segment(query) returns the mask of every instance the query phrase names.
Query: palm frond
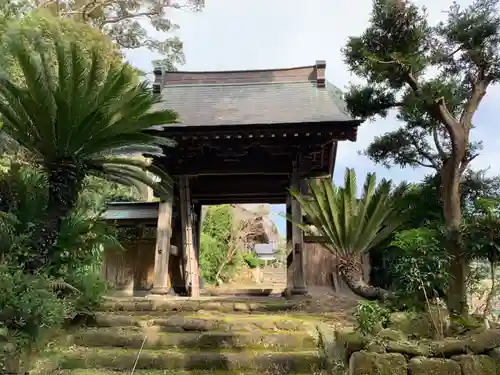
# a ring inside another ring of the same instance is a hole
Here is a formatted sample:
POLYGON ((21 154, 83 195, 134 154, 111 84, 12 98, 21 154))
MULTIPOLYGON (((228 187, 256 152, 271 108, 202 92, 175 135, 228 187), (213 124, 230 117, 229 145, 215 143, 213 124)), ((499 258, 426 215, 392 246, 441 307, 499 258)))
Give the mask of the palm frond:
POLYGON ((114 159, 119 156, 136 153, 161 157, 169 147, 175 146, 175 142, 148 131, 153 127, 177 122, 177 114, 173 111, 156 106, 157 98, 145 84, 140 82, 127 64, 108 64, 95 47, 83 47, 75 41, 68 40, 58 29, 49 27, 46 36, 29 41, 25 38, 10 38, 7 44, 9 52, 22 72, 20 79, 15 81, 8 76, 0 76, 0 116, 4 123, 3 131, 36 157, 42 167, 53 168, 63 165, 80 166, 86 172, 89 167, 92 173, 116 182, 131 184, 143 183, 151 186, 162 194, 167 194, 172 185, 169 175, 158 166, 114 159))
MULTIPOLYGON (((356 178, 354 170, 348 168, 345 173, 343 187, 334 186, 330 179, 323 179, 319 182, 313 181, 308 182, 310 199, 304 199, 298 191, 291 189, 290 193, 299 203, 307 219, 326 240, 324 246, 330 251, 340 256, 345 257, 362 254, 385 239, 404 222, 405 218, 398 211, 397 201, 403 196, 408 189, 408 184, 402 183, 393 189, 391 181, 383 180, 377 185, 375 174, 368 174, 365 179, 361 196, 358 199, 356 185, 356 178)), ((294 222, 292 217, 286 218, 307 232, 309 227, 294 222)))

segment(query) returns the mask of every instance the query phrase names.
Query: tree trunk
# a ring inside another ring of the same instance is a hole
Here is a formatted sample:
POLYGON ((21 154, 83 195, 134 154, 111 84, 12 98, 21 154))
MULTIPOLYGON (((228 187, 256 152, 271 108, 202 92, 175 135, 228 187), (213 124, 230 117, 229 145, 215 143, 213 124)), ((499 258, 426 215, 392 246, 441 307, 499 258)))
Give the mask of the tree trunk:
POLYGON ((357 264, 346 262, 339 267, 339 272, 342 279, 353 293, 368 300, 375 300, 386 301, 394 298, 393 294, 384 289, 370 285, 364 280, 362 268, 357 265, 357 264))
POLYGON ((444 164, 441 173, 442 188, 443 210, 446 233, 446 245, 448 254, 450 257, 447 302, 448 311, 450 315, 458 315, 467 316, 468 312, 468 308, 466 286, 466 282, 468 274, 468 263, 462 247, 462 237, 461 224, 462 222, 461 211, 459 163, 451 156, 444 164))
POLYGON ((77 201, 78 195, 81 189, 85 175, 83 168, 73 164, 58 164, 47 168, 49 191, 47 210, 32 239, 31 246, 35 252, 32 258, 26 263, 25 267, 26 271, 33 273, 50 264, 54 257, 54 249, 61 227, 63 221, 69 214, 74 207, 77 201))

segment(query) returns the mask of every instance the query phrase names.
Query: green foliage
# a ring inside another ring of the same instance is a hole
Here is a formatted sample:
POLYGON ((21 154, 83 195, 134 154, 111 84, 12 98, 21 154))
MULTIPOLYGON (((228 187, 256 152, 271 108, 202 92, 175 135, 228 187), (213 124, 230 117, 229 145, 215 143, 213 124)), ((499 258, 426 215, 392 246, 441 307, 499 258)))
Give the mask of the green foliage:
POLYGON ((42 276, 24 274, 21 270, 0 266, 0 338, 7 339, 10 343, 15 345, 17 350, 32 348, 40 343, 50 331, 61 326, 68 313, 69 307, 67 301, 58 298, 51 290, 51 280, 42 276))
POLYGON ((95 313, 104 300, 104 296, 108 289, 107 283, 96 270, 82 268, 82 269, 71 274, 64 278, 66 282, 76 289, 76 290, 69 293, 69 299, 71 303, 72 311, 71 317, 73 322, 79 323, 82 322, 86 322, 93 317, 95 313))
POLYGON ((448 257, 443 244, 443 235, 438 229, 427 227, 398 231, 392 244, 395 255, 391 265, 391 270, 393 285, 402 302, 409 307, 424 310, 431 299, 442 296, 447 287, 448 275, 448 257))
POLYGON ((495 263, 500 261, 500 196, 496 198, 479 198, 473 202, 473 206, 468 214, 467 221, 467 228, 465 236, 465 241, 475 258, 487 260, 491 263, 495 263))
MULTIPOLYGON (((116 46, 127 49, 133 49, 145 47, 162 55, 162 58, 155 63, 164 67, 169 70, 174 70, 176 65, 184 63, 183 45, 178 37, 170 35, 160 39, 157 35, 168 33, 179 28, 167 16, 167 12, 180 7, 177 3, 154 0, 142 2, 139 8, 137 2, 129 0, 123 1, 94 2, 89 0, 67 3, 62 7, 56 2, 44 3, 42 7, 29 0, 18 0, 14 2, 10 1, 0 3, 0 17, 3 16, 7 19, 24 19, 27 14, 41 10, 45 13, 50 14, 57 18, 76 23, 85 23, 94 28, 95 32, 108 37, 116 46), (151 33, 151 29, 155 29, 155 33, 151 33)), ((197 0, 189 0, 181 6, 192 11, 200 11, 203 7, 205 2, 197 0)))
POLYGON ((200 272, 204 281, 210 284, 217 284, 216 276, 220 266, 225 260, 227 252, 227 248, 225 244, 216 238, 211 236, 211 235, 202 231, 200 238, 200 272))
MULTIPOLYGON (((481 211, 477 208, 481 201, 495 202, 500 196, 499 178, 485 176, 484 171, 469 171, 465 173, 462 185, 462 207, 464 219, 464 246, 470 259, 487 259, 485 252, 486 248, 482 246, 489 230, 487 225, 478 225, 477 220, 482 220, 483 216, 481 211)), ((412 185, 400 202, 400 209, 408 219, 398 231, 420 230, 422 228, 426 231, 444 226, 444 222, 440 192, 441 185, 439 176, 427 176, 421 183, 412 185)), ((392 288, 395 282, 392 270, 401 259, 400 249, 391 244, 395 239, 395 233, 370 251, 372 270, 371 279, 377 287, 392 288)), ((442 241, 442 232, 436 230, 436 241, 442 241)), ((472 282, 472 274, 468 277, 472 282)))
MULTIPOLYGON (((0 174, 0 207, 2 214, 0 218, 0 247, 2 258, 10 264, 24 265, 37 255, 30 246, 35 229, 44 218, 48 202, 48 188, 47 181, 42 171, 36 168, 25 166, 15 166, 6 172, 0 174)), ((99 209, 96 202, 88 203, 89 195, 83 194, 72 214, 64 219, 61 224, 61 230, 57 238, 48 267, 45 271, 53 277, 64 277, 71 275, 85 267, 90 267, 101 261, 102 246, 119 246, 115 238, 115 229, 98 220, 99 209)), ((107 191, 102 191, 104 198, 107 191)))
MULTIPOLYGON (((361 36, 350 38, 344 51, 346 61, 352 72, 366 80, 366 85, 352 87, 346 98, 349 110, 355 115, 364 118, 372 118, 377 115, 385 117, 392 108, 398 110, 397 119, 402 120, 401 127, 376 138, 365 152, 373 161, 387 165, 395 164, 414 167, 423 166, 438 170, 451 154, 449 132, 451 121, 456 120, 469 131, 471 124, 472 114, 477 108, 476 97, 480 101, 488 86, 500 78, 500 18, 498 14, 498 0, 477 0, 465 9, 455 3, 450 7, 447 20, 436 25, 429 25, 425 11, 410 1, 388 2, 384 0, 375 0, 370 24, 361 36), (430 71, 437 72, 432 78, 426 79, 424 75, 430 71)), ((480 143, 470 143, 467 154, 462 161, 465 167, 476 150, 481 147, 480 143)))
MULTIPOLYGON (((101 302, 106 289, 106 283, 99 277, 102 260, 102 253, 104 246, 120 246, 114 235, 116 230, 100 221, 98 215, 101 211, 96 202, 87 201, 93 194, 82 194, 75 210, 62 221, 61 230, 59 234, 49 263, 43 271, 51 278, 57 280, 61 287, 57 288, 57 295, 66 300, 71 308, 67 315, 67 319, 80 318, 84 316, 91 316, 101 302)), ((10 265, 17 265, 21 269, 34 255, 34 251, 30 246, 33 230, 43 218, 48 200, 47 194, 48 188, 44 173, 36 168, 25 166, 15 166, 6 172, 0 174, 0 199, 2 215, 0 219, 0 245, 3 260, 10 265)), ((101 206, 106 199, 106 194, 113 196, 115 191, 111 188, 102 192, 101 206)))
MULTIPOLYGON (((62 19, 51 16, 45 11, 33 11, 20 18, 12 18, 6 22, 5 31, 0 37, 0 65, 3 71, 9 73, 10 77, 18 83, 22 78, 22 70, 19 64, 9 52, 9 40, 12 39, 23 41, 29 49, 33 41, 41 39, 48 42, 51 34, 56 32, 64 36, 65 40, 77 43, 80 48, 89 52, 93 49, 96 49, 104 60, 110 63, 117 64, 121 64, 123 59, 120 50, 112 40, 104 35, 98 30, 86 24, 69 19, 62 19)), ((51 47, 47 52, 52 56, 51 61, 55 56, 55 50, 51 47)))
POLYGON ((163 146, 173 146, 173 141, 143 131, 155 126, 174 122, 177 114, 168 110, 151 110, 158 98, 144 84, 139 83, 133 70, 127 64, 109 64, 96 47, 86 48, 73 41, 68 42, 58 28, 49 25, 42 37, 29 41, 7 37, 8 52, 22 71, 20 81, 4 75, 0 80, 0 114, 3 119, 3 131, 31 154, 47 174, 48 184, 48 201, 44 219, 36 228, 30 246, 36 250, 37 257, 29 265, 30 270, 36 270, 48 263, 63 220, 75 206, 86 177, 90 175, 104 178, 109 181, 130 186, 151 186, 161 194, 169 194, 170 178, 162 169, 142 158, 134 158, 130 155, 147 154, 157 156, 163 155, 163 146))
MULTIPOLYGON (((409 187, 404 183, 394 187, 390 181, 384 179, 377 185, 375 174, 367 174, 360 199, 356 191, 356 176, 354 170, 346 169, 343 187, 333 186, 330 180, 324 179, 317 183, 313 181, 309 183, 309 189, 312 200, 303 199, 298 191, 292 190, 291 194, 298 200, 306 216, 307 222, 314 226, 321 236, 326 237, 327 241, 324 245, 329 251, 340 257, 347 259, 361 255, 383 241, 404 223, 404 216, 398 209, 397 203, 404 195, 409 187)), ((311 227, 297 224, 306 232, 311 232, 311 227)))
POLYGON ((344 51, 346 61, 351 71, 364 79, 367 83, 362 86, 353 86, 346 98, 348 108, 353 115, 364 119, 387 115, 389 109, 396 109, 400 127, 375 138, 366 151, 367 156, 374 161, 388 166, 395 164, 402 166, 432 168, 442 176, 442 195, 444 216, 450 257, 450 276, 447 302, 449 311, 458 314, 467 314, 466 278, 467 260, 462 247, 462 238, 460 204, 455 195, 460 194, 460 186, 464 173, 481 148, 481 142, 471 142, 470 132, 473 127, 472 120, 489 87, 500 80, 500 17, 498 9, 499 0, 476 0, 469 6, 465 8, 454 2, 448 10, 446 20, 435 25, 428 24, 426 10, 420 8, 410 0, 392 1, 374 0, 371 20, 366 30, 358 37, 351 37, 344 51))
MULTIPOLYGON (((150 111, 157 99, 144 84, 138 84, 136 77, 127 64, 108 64, 95 46, 88 50, 72 40, 67 41, 64 34, 50 24, 43 38, 36 38, 30 43, 14 38, 7 39, 8 51, 22 70, 20 85, 6 77, 0 81, 0 93, 3 100, 0 104, 0 113, 4 119, 3 130, 33 154, 40 158, 41 164, 51 175, 57 172, 63 162, 77 169, 76 180, 81 173, 100 176, 112 181, 132 185, 139 182, 155 187, 160 187, 144 170, 163 178, 162 185, 170 181, 161 169, 142 160, 130 158, 130 154, 147 153, 151 155, 162 155, 163 151, 160 146, 172 146, 174 142, 142 132, 152 126, 175 122, 176 114, 168 110, 150 111)), ((60 199, 62 192, 56 192, 60 199)))
POLYGON ((216 239, 222 243, 227 245, 231 235, 231 231, 233 226, 233 213, 232 209, 230 205, 220 205, 216 206, 212 206, 208 207, 202 224, 202 232, 216 239))
POLYGON ((356 322, 356 330, 360 332, 363 335, 371 335, 375 334, 377 329, 385 327, 389 321, 391 311, 376 301, 360 301, 357 305, 354 315, 356 322))
POLYGON ((233 232, 238 229, 234 221, 233 210, 231 205, 208 206, 202 225, 200 245, 200 270, 205 281, 212 284, 216 284, 220 281, 229 281, 243 262, 242 255, 240 249, 235 248, 233 232))
MULTIPOLYGON (((217 274, 222 266, 227 260, 229 242, 231 235, 231 231, 233 227, 233 215, 231 205, 220 205, 218 206, 212 206, 208 207, 202 224, 202 229, 200 239, 200 270, 204 281, 210 284, 215 284, 220 280, 217 280, 217 274)), ((222 278, 228 276, 224 274, 218 276, 222 278)))
POLYGON ((250 269, 254 269, 259 267, 263 265, 263 261, 259 259, 253 251, 244 252, 243 259, 246 264, 250 269))

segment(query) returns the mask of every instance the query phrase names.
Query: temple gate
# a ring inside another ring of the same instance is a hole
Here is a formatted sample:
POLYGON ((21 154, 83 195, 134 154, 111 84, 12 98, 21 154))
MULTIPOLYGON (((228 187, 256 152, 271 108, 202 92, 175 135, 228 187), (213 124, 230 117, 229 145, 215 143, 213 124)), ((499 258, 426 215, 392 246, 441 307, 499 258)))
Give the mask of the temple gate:
MULTIPOLYGON (((201 207, 205 205, 232 203, 257 203, 286 204, 287 212, 297 220, 303 220, 300 205, 288 193, 288 188, 292 187, 305 192, 305 180, 332 175, 339 141, 347 140, 355 141, 360 121, 352 119, 345 110, 341 92, 325 80, 325 61, 317 61, 315 65, 288 69, 209 72, 167 72, 156 68, 153 89, 160 97, 159 107, 175 110, 179 115, 180 123, 157 127, 152 131, 176 141, 177 147, 164 150, 166 156, 153 162, 168 171, 175 183, 169 199, 156 204, 156 218, 150 216, 149 221, 156 219, 156 239, 150 255, 150 293, 158 295, 167 294, 175 291, 197 297, 200 292, 200 282, 198 269, 201 207)), ((307 268, 304 242, 316 242, 314 238, 304 238, 302 231, 295 226, 287 225, 287 241, 289 249, 288 288, 292 294, 305 294, 307 290, 306 280, 307 268)))

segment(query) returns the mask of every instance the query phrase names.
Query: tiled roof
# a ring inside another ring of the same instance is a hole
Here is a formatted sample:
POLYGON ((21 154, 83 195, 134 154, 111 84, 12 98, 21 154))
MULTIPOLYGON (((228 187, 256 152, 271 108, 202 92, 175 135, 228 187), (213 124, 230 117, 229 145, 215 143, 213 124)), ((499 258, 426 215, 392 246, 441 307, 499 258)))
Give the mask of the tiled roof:
POLYGON ((347 121, 352 119, 345 110, 342 101, 340 92, 334 88, 317 88, 315 83, 306 81, 299 82, 203 85, 185 85, 165 86, 161 93, 162 97, 161 107, 175 110, 179 114, 180 122, 184 125, 263 124, 330 121, 347 121))
MULTIPOLYGON (((329 83, 318 84, 319 75, 324 75, 324 69, 320 72, 316 66, 285 70, 265 71, 212 72, 179 72, 167 73, 157 78, 156 84, 161 87, 161 102, 157 104, 158 108, 166 108, 174 110, 179 114, 180 123, 187 126, 208 125, 266 124, 288 123, 352 121, 352 117, 346 111, 341 91, 329 83)), ((323 77, 320 82, 325 82, 323 77)))

